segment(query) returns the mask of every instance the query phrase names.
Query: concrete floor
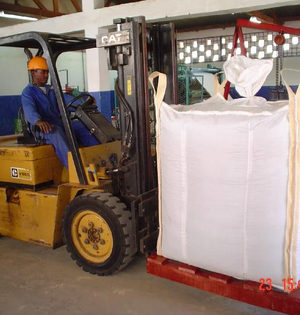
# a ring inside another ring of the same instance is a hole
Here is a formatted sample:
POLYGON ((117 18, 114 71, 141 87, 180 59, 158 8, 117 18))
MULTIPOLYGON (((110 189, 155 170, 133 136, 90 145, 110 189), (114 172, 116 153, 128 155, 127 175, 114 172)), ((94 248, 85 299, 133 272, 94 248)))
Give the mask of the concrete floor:
POLYGON ((124 270, 114 276, 106 277, 93 276, 81 270, 69 256, 64 247, 54 250, 2 237, 0 241, 0 314, 7 315, 13 314, 32 315, 38 314, 47 315, 89 314, 114 315, 132 314, 151 315, 156 314, 167 315, 171 314, 206 315, 273 315, 277 313, 228 299, 209 293, 153 276, 146 273, 146 262, 144 257, 138 257, 124 270))

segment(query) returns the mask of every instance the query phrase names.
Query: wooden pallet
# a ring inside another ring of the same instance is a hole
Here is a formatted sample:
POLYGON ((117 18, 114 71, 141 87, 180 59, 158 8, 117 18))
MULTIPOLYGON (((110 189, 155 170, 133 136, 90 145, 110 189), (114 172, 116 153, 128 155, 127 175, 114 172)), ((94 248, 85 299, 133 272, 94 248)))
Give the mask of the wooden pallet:
POLYGON ((199 268, 184 264, 172 261, 164 257, 154 254, 147 257, 147 272, 154 275, 194 287, 206 291, 246 303, 267 309, 291 315, 300 315, 300 288, 294 290, 289 293, 282 292, 275 289, 270 289, 270 286, 260 283, 252 281, 244 281, 238 280, 229 276, 203 270, 199 268))

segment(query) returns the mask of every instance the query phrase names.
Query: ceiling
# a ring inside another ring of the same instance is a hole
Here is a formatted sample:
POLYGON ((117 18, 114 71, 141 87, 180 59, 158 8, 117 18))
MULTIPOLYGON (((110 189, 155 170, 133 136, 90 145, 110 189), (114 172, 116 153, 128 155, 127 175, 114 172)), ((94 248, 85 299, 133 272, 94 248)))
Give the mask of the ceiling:
POLYGON ((264 10, 239 13, 222 15, 210 16, 198 18, 190 18, 188 19, 175 21, 176 29, 180 32, 194 31, 218 28, 224 28, 232 26, 235 26, 237 19, 249 19, 252 15, 262 22, 282 25, 286 22, 291 21, 300 21, 300 5, 295 6, 288 6, 266 9, 264 10))
MULTIPOLYGON (((255 16, 263 22, 278 24, 283 24, 288 21, 295 21, 300 20, 300 5, 288 6, 273 8, 257 11, 232 14, 210 16, 198 18, 191 18, 173 21, 178 32, 183 32, 219 28, 224 28, 234 26, 238 18, 249 19, 250 16, 255 16)), ((82 0, 72 0, 60 1, 58 4, 58 0, 47 1, 47 7, 45 6, 46 2, 42 0, 22 1, 15 0, 0 1, 0 11, 7 13, 36 17, 40 19, 64 15, 83 11, 82 10, 82 0), (27 3, 27 5, 23 5, 20 3, 27 3)), ((127 3, 141 1, 143 0, 105 0, 105 7, 127 3)), ((11 20, 7 22, 7 26, 20 23, 20 20, 11 20)), ((9 20, 0 17, 1 22, 0 26, 6 26, 4 20, 9 20)))
POLYGON ((25 1, 11 0, 0 1, 0 11, 5 11, 5 13, 30 16, 31 17, 43 18, 47 18, 59 16, 76 12, 82 11, 81 0, 69 0, 62 2, 58 3, 58 0, 47 1, 47 6, 46 1, 40 0, 25 1))

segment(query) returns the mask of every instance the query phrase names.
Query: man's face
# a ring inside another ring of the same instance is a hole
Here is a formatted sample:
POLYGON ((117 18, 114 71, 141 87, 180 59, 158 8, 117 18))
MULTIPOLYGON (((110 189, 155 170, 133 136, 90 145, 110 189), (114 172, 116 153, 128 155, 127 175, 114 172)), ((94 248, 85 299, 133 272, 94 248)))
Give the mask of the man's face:
POLYGON ((41 86, 45 86, 47 83, 49 75, 49 71, 48 70, 44 70, 38 69, 32 71, 32 75, 33 83, 40 87, 41 86))

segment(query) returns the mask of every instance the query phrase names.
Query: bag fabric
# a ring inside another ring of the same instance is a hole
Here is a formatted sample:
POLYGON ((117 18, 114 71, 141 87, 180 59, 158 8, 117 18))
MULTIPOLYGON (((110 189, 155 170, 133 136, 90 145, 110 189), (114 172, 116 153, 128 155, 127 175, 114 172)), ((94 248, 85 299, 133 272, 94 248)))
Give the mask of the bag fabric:
POLYGON ((297 108, 299 94, 290 94, 294 100, 290 104, 286 101, 270 103, 259 97, 255 97, 226 101, 220 93, 202 103, 189 106, 171 105, 162 102, 166 80, 162 74, 153 73, 150 80, 157 76, 165 82, 158 87, 156 103, 158 158, 159 192, 160 197, 159 206, 160 233, 157 248, 158 254, 188 264, 241 279, 257 281, 262 278, 271 278, 274 286, 283 289, 283 278, 299 279, 300 258, 299 215, 299 203, 300 189, 297 181, 300 177, 299 164, 300 150, 297 143, 298 131, 298 113, 294 113, 297 108))
POLYGON ((232 57, 224 63, 224 70, 227 80, 234 84, 237 91, 240 95, 248 98, 253 96, 259 91, 273 67, 273 59, 254 59, 248 58, 242 55, 237 55, 232 57))

